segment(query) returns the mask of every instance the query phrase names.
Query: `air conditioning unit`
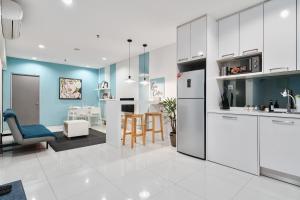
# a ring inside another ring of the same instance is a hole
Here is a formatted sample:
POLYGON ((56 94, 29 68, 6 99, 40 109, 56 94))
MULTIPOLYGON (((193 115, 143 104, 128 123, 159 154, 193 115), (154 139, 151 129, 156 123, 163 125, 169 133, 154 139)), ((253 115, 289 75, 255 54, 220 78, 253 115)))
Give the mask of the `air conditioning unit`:
POLYGON ((1 17, 2 23, 2 29, 3 35, 5 39, 15 39, 20 37, 21 23, 22 23, 23 15, 23 11, 20 5, 17 3, 11 0, 1 0, 2 12, 2 19, 1 17))

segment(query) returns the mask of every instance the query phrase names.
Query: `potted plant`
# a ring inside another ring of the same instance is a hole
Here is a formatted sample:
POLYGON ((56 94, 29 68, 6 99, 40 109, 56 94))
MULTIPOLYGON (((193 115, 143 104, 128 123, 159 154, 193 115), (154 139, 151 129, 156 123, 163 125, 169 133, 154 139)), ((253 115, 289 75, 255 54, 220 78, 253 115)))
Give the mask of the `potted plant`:
POLYGON ((176 99, 174 98, 166 98, 166 99, 162 101, 162 103, 164 110, 167 115, 167 116, 169 119, 172 131, 170 133, 170 137, 171 145, 174 147, 176 147, 176 99))

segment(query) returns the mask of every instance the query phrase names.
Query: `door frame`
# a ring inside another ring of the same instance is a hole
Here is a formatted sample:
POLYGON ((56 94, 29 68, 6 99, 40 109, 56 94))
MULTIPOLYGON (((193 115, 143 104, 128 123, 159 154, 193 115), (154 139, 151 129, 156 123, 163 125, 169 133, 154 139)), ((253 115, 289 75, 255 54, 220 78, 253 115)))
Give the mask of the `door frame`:
POLYGON ((38 79, 38 84, 39 88, 38 92, 39 90, 38 97, 39 97, 38 104, 38 123, 40 123, 40 75, 33 74, 29 74, 15 73, 12 72, 10 76, 10 108, 12 108, 12 86, 13 76, 15 75, 20 76, 24 76, 37 77, 38 79))

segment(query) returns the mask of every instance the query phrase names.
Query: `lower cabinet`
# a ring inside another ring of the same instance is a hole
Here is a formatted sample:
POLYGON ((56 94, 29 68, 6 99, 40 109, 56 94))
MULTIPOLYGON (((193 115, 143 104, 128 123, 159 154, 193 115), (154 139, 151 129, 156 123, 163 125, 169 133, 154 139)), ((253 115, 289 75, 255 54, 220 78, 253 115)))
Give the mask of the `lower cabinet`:
POLYGON ((247 172, 258 175, 259 174, 258 153, 258 116, 237 115, 233 115, 212 113, 208 113, 207 134, 207 159, 214 162, 238 169, 247 172))
POLYGON ((260 163, 261 167, 294 176, 300 177, 300 119, 285 118, 269 117, 260 117, 260 163))

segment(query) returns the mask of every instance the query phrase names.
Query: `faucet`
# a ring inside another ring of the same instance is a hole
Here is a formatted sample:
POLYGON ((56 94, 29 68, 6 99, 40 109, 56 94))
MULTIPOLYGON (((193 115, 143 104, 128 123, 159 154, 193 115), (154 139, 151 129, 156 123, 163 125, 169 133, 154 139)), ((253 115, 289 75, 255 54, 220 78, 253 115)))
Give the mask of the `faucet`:
POLYGON ((287 97, 288 100, 287 105, 287 113, 291 113, 292 112, 291 109, 290 98, 293 100, 294 104, 295 105, 296 105, 295 100, 295 98, 291 95, 290 94, 290 90, 286 89, 282 92, 281 91, 281 95, 284 97, 287 97))

